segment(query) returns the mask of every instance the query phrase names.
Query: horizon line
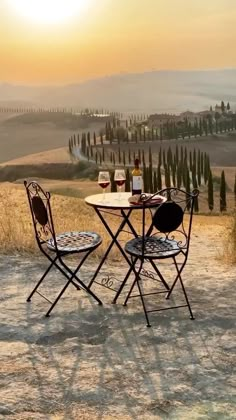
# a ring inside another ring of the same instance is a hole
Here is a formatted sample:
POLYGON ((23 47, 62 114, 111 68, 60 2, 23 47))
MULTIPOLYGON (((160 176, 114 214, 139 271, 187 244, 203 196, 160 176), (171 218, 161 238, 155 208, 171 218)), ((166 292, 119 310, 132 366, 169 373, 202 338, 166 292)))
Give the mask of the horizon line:
POLYGON ((147 73, 162 73, 166 72, 175 73, 183 73, 187 72, 191 73, 198 72, 206 72, 229 71, 235 71, 236 67, 222 67, 220 68, 207 68, 185 69, 151 69, 143 71, 135 72, 131 72, 121 71, 119 72, 87 79, 79 81, 63 82, 55 84, 51 83, 41 83, 37 82, 28 84, 27 82, 18 82, 0 81, 0 86, 8 85, 10 86, 35 87, 60 87, 65 86, 78 85, 94 81, 115 77, 128 75, 141 75, 147 73))

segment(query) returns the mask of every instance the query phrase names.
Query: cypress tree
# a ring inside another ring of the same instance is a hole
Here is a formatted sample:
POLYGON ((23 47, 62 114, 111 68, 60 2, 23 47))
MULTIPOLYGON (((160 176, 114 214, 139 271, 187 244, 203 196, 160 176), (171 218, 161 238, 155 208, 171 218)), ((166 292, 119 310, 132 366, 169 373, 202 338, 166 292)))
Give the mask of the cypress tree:
MULTIPOLYGON (((189 170, 187 166, 186 165, 186 170, 185 168, 186 173, 185 177, 186 179, 185 183, 186 185, 185 184, 186 192, 188 192, 189 194, 190 190, 190 179, 189 170)), ((191 204, 190 200, 189 199, 187 195, 186 200, 186 206, 188 210, 190 210, 191 204)))
POLYGON ((145 154, 143 149, 142 151, 142 159, 143 167, 145 164, 145 154))
POLYGON ((212 173, 210 169, 209 173, 208 182, 208 206, 210 211, 212 211, 214 207, 214 203, 213 188, 213 184, 212 173))
POLYGON ((119 146, 118 153, 118 161, 120 165, 121 162, 121 151, 119 146))
POLYGON ((196 174, 196 169, 195 165, 193 165, 192 170, 192 182, 193 188, 197 188, 198 186, 196 174))
POLYGON ((190 149, 189 158, 189 165, 191 172, 192 170, 193 165, 192 158, 192 153, 190 149))
POLYGON ((170 188, 171 187, 170 172, 168 166, 166 166, 165 169, 165 184, 166 188, 170 188))
POLYGON ((162 166, 158 165, 157 172, 157 187, 159 192, 162 188, 162 182, 161 171, 161 167, 162 166))
POLYGON ((125 152, 123 149, 123 165, 126 166, 126 159, 125 152))
POLYGON ((152 154, 151 147, 149 147, 149 166, 152 165, 152 154))
POLYGON ((114 171, 112 171, 111 174, 110 178, 111 180, 111 192, 117 192, 117 185, 115 181, 114 180, 114 171))
POLYGON ((179 158, 179 150, 178 145, 176 145, 175 158, 176 163, 178 166, 179 158))
POLYGON ((221 174, 220 191, 220 210, 221 212, 226 211, 227 207, 226 202, 226 188, 225 175, 223 170, 221 174))
POLYGON ((141 161, 141 151, 142 150, 138 149, 138 157, 140 163, 141 161))
POLYGON ((158 164, 161 168, 162 162, 162 150, 160 147, 159 151, 158 160, 158 164))
POLYGON ((156 171, 154 171, 153 180, 153 188, 155 194, 158 190, 157 179, 157 175, 156 171))
POLYGON ((177 167, 177 188, 181 188, 182 182, 182 165, 180 160, 177 167))
POLYGON ((126 170, 126 177, 125 186, 125 190, 126 192, 130 192, 130 180, 131 182, 130 177, 130 172, 128 168, 126 170))
POLYGON ((180 159, 182 165, 184 161, 184 153, 183 146, 181 146, 180 155, 180 159))
POLYGON ((146 165, 144 165, 143 170, 143 180, 144 192, 148 192, 149 190, 149 186, 148 171, 148 167, 147 169, 146 165))
POLYGON ((87 141, 89 147, 91 142, 90 139, 90 132, 87 132, 87 141))
POLYGON ((197 214, 198 213, 199 209, 198 197, 195 197, 194 200, 194 210, 197 214))
POLYGON ((166 165, 166 159, 165 152, 165 148, 163 151, 163 165, 164 169, 166 165))
POLYGON ((171 149, 169 146, 167 153, 167 164, 169 167, 172 166, 173 161, 171 149))
POLYGON ((209 175, 209 160, 207 155, 205 151, 204 158, 204 181, 206 185, 209 175))
POLYGON ((129 148, 128 153, 128 160, 130 166, 131 164, 131 152, 129 148))
POLYGON ((172 176, 173 186, 176 187, 176 167, 175 162, 172 166, 172 176))
POLYGON ((198 150, 197 161, 197 171, 198 185, 201 186, 201 157, 200 150, 198 150))
POLYGON ((204 173, 204 155, 202 151, 201 153, 201 174, 203 177, 204 173))
POLYGON ((150 165, 148 169, 149 185, 149 190, 148 192, 152 193, 154 192, 153 187, 153 176, 152 165, 150 165))
POLYGON ((162 142, 163 138, 163 129, 161 125, 160 130, 160 139, 162 142))

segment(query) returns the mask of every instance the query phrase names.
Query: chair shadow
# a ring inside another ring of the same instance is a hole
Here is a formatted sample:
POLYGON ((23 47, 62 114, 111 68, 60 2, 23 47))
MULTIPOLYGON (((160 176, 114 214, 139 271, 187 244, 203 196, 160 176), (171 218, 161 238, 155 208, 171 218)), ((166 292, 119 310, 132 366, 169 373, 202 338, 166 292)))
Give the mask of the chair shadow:
MULTIPOLYGON (((121 407, 130 418, 136 419, 145 412, 167 419, 175 409, 174 400, 179 400, 181 404, 196 403, 197 399, 207 400, 209 410, 214 412, 214 400, 209 393, 209 385, 203 383, 199 389, 198 381, 203 381, 205 369, 205 359, 201 357, 201 351, 205 352, 211 369, 217 369, 216 375, 220 383, 221 374, 226 372, 224 366, 219 366, 207 344, 208 337, 213 335, 212 329, 219 324, 219 317, 225 317, 226 311, 231 314, 232 308, 224 309, 216 315, 216 306, 205 316, 204 305, 209 305, 209 296, 199 297, 199 288, 191 286, 192 304, 197 316, 194 321, 189 320, 187 308, 180 309, 152 314, 151 327, 147 329, 140 300, 130 301, 126 308, 119 304, 110 305, 114 292, 103 293, 101 288, 97 285, 98 295, 104 302, 104 306, 100 307, 82 291, 75 291, 71 285, 66 295, 55 309, 49 319, 45 318, 41 311, 47 308, 47 303, 41 305, 36 299, 31 303, 25 303, 25 319, 27 326, 27 343, 29 351, 29 358, 35 377, 38 397, 37 406, 41 407, 46 419, 50 420, 52 412, 62 412, 64 420, 78 418, 78 413, 74 413, 74 404, 86 404, 89 410, 97 409, 94 419, 102 420, 111 407, 121 407), (94 383, 92 388, 83 385, 84 361, 91 367, 91 377, 94 373, 94 383), (173 380, 179 380, 179 385, 189 385, 189 391, 174 391, 173 380), (51 397, 47 394, 52 386, 51 397), (77 302, 70 306, 71 299, 77 302), (194 394, 198 389, 198 397, 194 394), (48 400, 46 407, 42 405, 48 400), (100 393, 102 397, 99 403, 100 393)), ((22 289, 18 299, 24 299, 22 289)), ((227 325, 219 333, 227 332, 227 325)), ((175 305, 175 294, 171 299, 175 305)))

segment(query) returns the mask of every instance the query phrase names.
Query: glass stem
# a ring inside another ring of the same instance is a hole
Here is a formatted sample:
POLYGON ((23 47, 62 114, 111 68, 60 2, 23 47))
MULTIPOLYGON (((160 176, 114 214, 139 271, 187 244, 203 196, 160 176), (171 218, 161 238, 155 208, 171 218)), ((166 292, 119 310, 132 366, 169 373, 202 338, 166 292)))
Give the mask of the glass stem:
POLYGON ((105 193, 106 189, 104 187, 103 192, 103 201, 105 201, 105 193))

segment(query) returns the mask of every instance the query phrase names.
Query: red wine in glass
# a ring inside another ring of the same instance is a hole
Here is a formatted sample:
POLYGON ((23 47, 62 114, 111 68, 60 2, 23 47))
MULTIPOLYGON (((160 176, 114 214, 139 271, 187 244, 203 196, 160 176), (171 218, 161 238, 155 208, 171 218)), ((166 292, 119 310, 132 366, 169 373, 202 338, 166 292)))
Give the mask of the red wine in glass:
POLYGON ((119 181, 118 179, 115 181, 117 186, 120 187, 124 185, 125 181, 124 179, 120 179, 119 181))
POLYGON ((110 182, 99 182, 98 185, 103 189, 105 189, 109 186, 110 182))

